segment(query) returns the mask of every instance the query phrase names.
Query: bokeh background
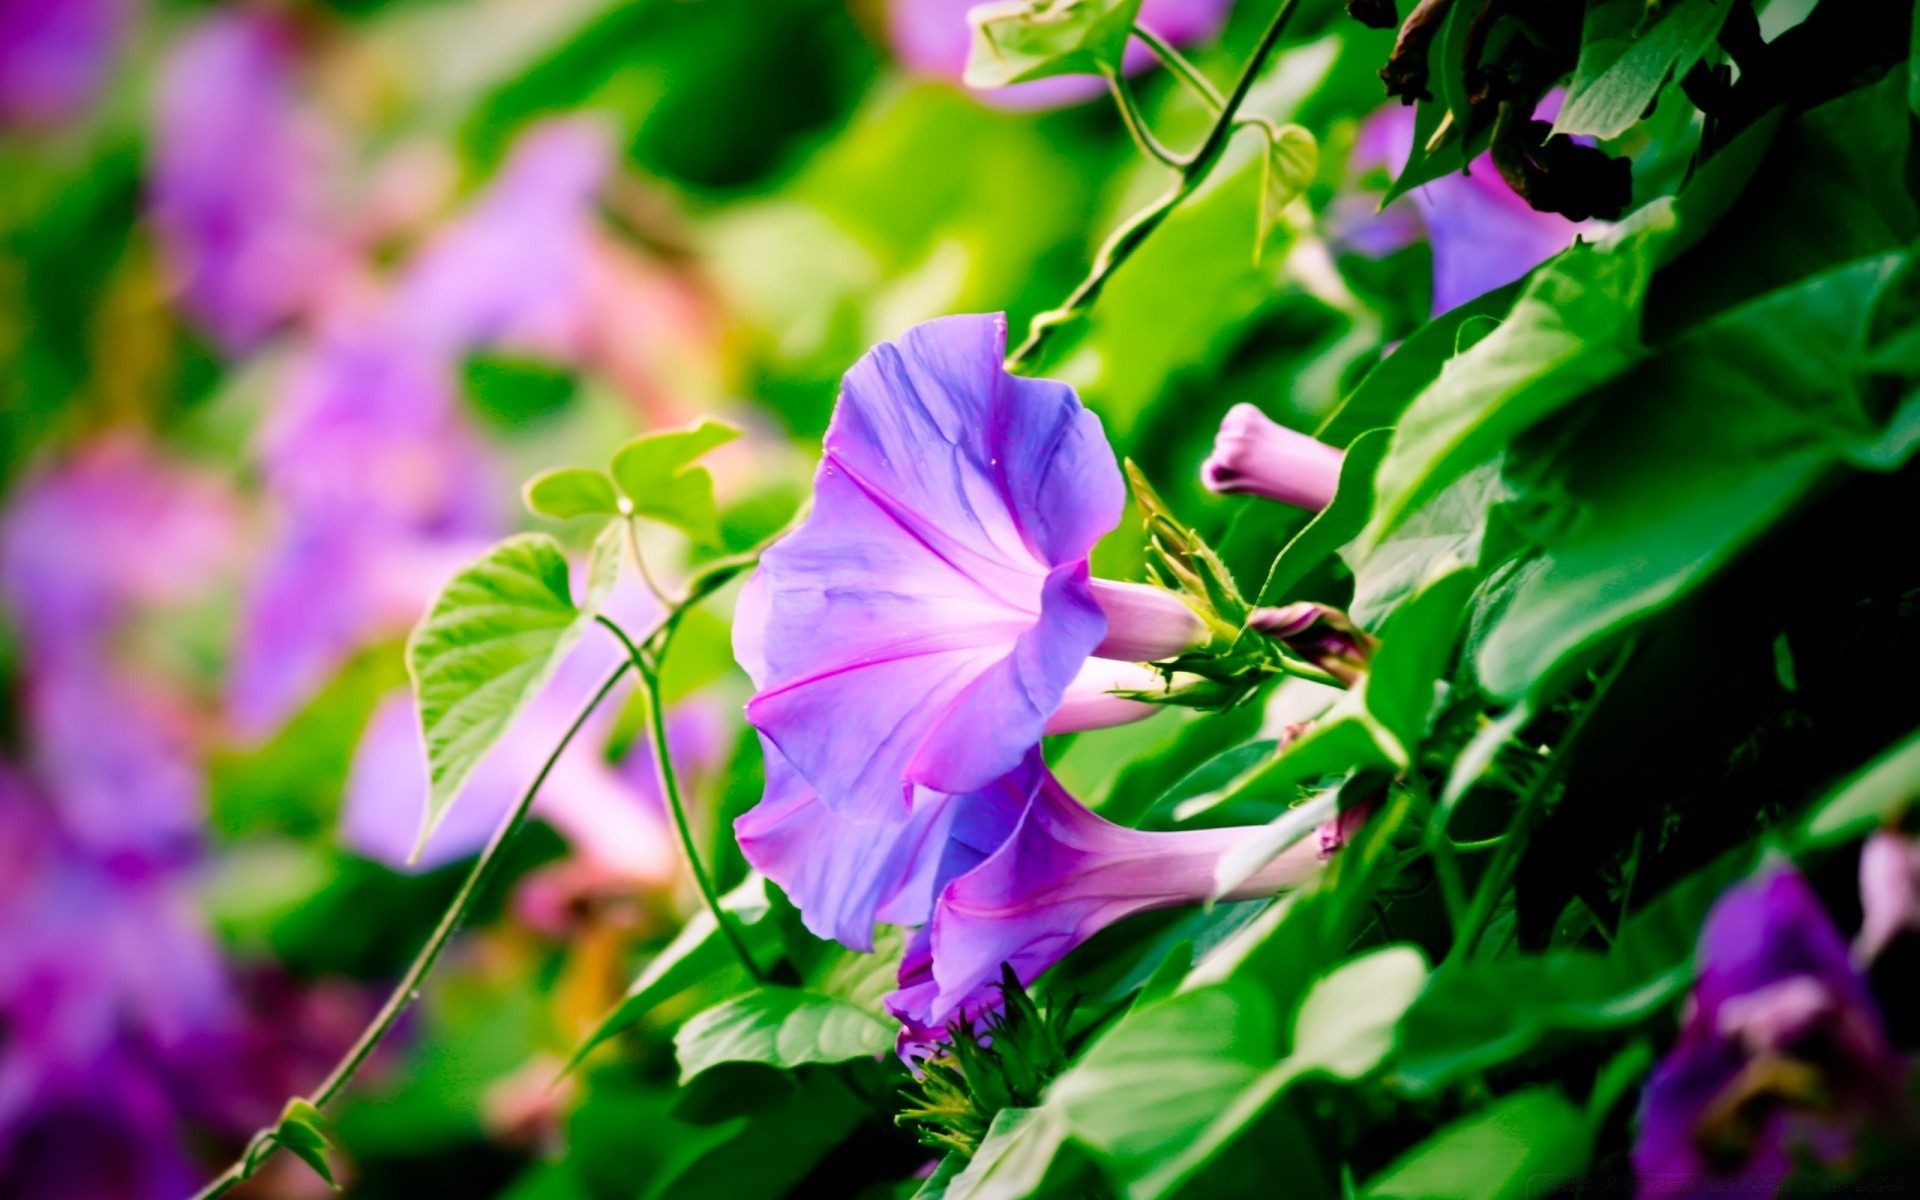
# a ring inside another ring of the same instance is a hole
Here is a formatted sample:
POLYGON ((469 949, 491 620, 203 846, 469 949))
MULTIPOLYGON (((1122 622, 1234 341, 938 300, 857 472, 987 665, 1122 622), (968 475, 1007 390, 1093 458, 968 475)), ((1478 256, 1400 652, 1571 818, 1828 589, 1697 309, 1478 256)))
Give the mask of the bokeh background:
MULTIPOLYGON (((435 921, 469 861, 602 668, 585 650, 495 754, 418 865, 407 862, 426 787, 401 653, 406 633, 447 574, 495 538, 538 523, 518 507, 517 484, 542 467, 603 460, 632 434, 715 414, 747 432, 713 456, 725 545, 697 548, 662 530, 647 552, 670 573, 776 530, 800 502, 841 373, 872 343, 937 314, 1005 310, 1014 329, 1067 294, 1107 229, 1168 182, 1136 149, 1100 89, 1056 81, 985 97, 961 88, 967 0, 341 0, 227 5, 158 0, 0 0, 0 1101, 0 1197, 185 1197, 341 1054, 435 921)), ((556 1085, 560 1064, 692 907, 630 702, 562 760, 508 874, 337 1114, 344 1175, 357 1197, 886 1196, 928 1156, 843 1080, 779 1084, 748 1115, 709 1120, 699 1090, 679 1095, 666 1043, 640 1030, 556 1085)), ((1347 21, 1335 0, 1312 0, 1251 97, 1248 110, 1313 130, 1322 150, 1313 187, 1263 227, 1260 139, 1242 136, 1204 188, 1113 281, 1091 323, 1044 369, 1073 383, 1157 486, 1236 563, 1264 563, 1288 528, 1269 511, 1243 531, 1194 475, 1224 411, 1243 400, 1304 426, 1425 316, 1515 278, 1577 232, 1516 200, 1487 170, 1375 211, 1412 134, 1404 109, 1383 109, 1378 71, 1392 37, 1347 21)), ((691 619, 666 670, 673 740, 724 885, 743 871, 726 826, 759 796, 758 754, 738 715, 747 684, 730 660, 723 599, 691 619)), ((1267 4, 1152 0, 1146 14, 1224 81, 1271 14, 1267 4)), ((1116 764, 1179 732, 1174 719, 1076 741, 1056 769, 1096 803, 1116 764)), ((1150 70, 1135 85, 1163 138, 1185 145, 1205 127, 1198 104, 1150 70)), ((284 1154, 242 1196, 318 1197, 326 1185, 284 1154)), ((1671 190, 1657 119, 1634 161, 1640 191, 1671 190)), ((1133 575, 1138 544, 1123 534, 1100 547, 1100 574, 1133 575)))

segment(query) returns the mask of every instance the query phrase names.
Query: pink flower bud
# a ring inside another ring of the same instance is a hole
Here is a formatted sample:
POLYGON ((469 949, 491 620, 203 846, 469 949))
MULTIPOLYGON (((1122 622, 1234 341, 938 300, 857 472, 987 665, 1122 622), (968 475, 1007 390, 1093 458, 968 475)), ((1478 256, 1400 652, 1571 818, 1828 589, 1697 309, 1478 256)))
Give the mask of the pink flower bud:
POLYGON ((1136 663, 1172 658, 1209 642, 1209 631, 1200 617, 1173 593, 1158 587, 1094 578, 1091 582, 1094 599, 1107 617, 1108 627, 1104 640, 1092 650, 1094 657, 1136 663))
POLYGON ((1222 420, 1213 451, 1201 466, 1202 482, 1207 489, 1221 494, 1253 494, 1311 511, 1321 511, 1334 499, 1345 452, 1275 423, 1253 404, 1242 403, 1233 406, 1222 420))
POLYGON ((1863 846, 1859 866, 1859 888, 1864 919, 1853 946, 1854 961, 1863 966, 1877 957, 1893 939, 1906 930, 1920 928, 1920 843, 1910 842, 1894 831, 1881 830, 1869 837, 1863 846))

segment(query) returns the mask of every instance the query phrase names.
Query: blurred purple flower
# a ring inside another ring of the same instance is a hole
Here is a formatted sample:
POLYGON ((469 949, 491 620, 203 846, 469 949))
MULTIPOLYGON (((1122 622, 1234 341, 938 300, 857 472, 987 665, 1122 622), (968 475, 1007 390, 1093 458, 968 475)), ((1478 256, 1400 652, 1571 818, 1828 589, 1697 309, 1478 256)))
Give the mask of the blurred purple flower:
POLYGON ((205 1099, 200 1088, 225 1078, 224 1037, 234 1015, 219 955, 170 875, 127 864, 106 865, 76 851, 24 781, 0 767, 0 1023, 8 1033, 0 1055, 0 1194, 27 1200, 172 1197, 193 1186, 192 1173, 179 1148, 181 1113, 205 1099))
POLYGON ((22 634, 22 709, 28 733, 30 762, 70 834, 96 854, 174 860, 198 845, 203 780, 195 758, 189 709, 165 689, 116 660, 111 647, 135 608, 184 602, 209 588, 226 566, 237 521, 229 496, 210 479, 165 463, 139 442, 115 438, 88 448, 25 482, 0 525, 0 595, 22 634))
POLYGON ((1202 483, 1208 490, 1222 494, 1253 494, 1313 512, 1324 510, 1335 497, 1345 452, 1276 423, 1251 403, 1238 403, 1223 417, 1212 452, 1201 466, 1202 483))
POLYGON ((116 437, 98 442, 28 478, 16 491, 0 524, 0 594, 21 629, 30 657, 49 658, 97 645, 134 606, 176 603, 202 593, 229 563, 238 526, 237 506, 218 480, 163 461, 151 448, 132 438, 116 437))
POLYGON ((588 117, 544 121, 521 136, 494 180, 461 217, 430 240, 408 266, 399 285, 400 306, 428 345, 460 348, 485 347, 535 353, 561 361, 576 361, 585 353, 597 203, 617 156, 609 131, 588 117))
POLYGON ((83 115, 97 98, 124 45, 134 14, 133 0, 0 0, 0 129, 41 129, 62 125, 83 115))
MULTIPOLYGON (((1382 257, 1426 237, 1433 262, 1432 311, 1436 316, 1515 280, 1568 247, 1591 223, 1576 223, 1557 214, 1537 212, 1503 181, 1488 152, 1481 154, 1463 174, 1448 174, 1418 188, 1376 213, 1377 197, 1363 193, 1343 197, 1329 213, 1330 238, 1337 247, 1369 257, 1382 257)), ((1363 125, 1351 159, 1358 172, 1381 170, 1396 176, 1411 156, 1414 131, 1414 109, 1394 104, 1376 111, 1363 125)), ((1564 94, 1556 90, 1542 100, 1535 117, 1551 121, 1557 113, 1564 94)))
POLYGON ((1890 829, 1877 830, 1863 845, 1859 867, 1859 888, 1864 918, 1853 948, 1855 961, 1864 969, 1900 934, 1920 928, 1920 842, 1890 829))
POLYGON ((815 508, 801 527, 767 552, 738 602, 734 632, 735 653, 759 690, 747 707, 748 718, 833 810, 865 825, 892 820, 909 809, 916 788, 954 795, 984 790, 1017 766, 1037 743, 1067 686, 1109 629, 1089 581, 1087 555, 1098 538, 1117 523, 1123 499, 1119 473, 1098 421, 1063 383, 1014 377, 1004 371, 1004 316, 953 317, 932 321, 870 351, 846 376, 815 480, 815 508))
POLYGON ((150 202, 160 249, 173 274, 185 310, 230 354, 250 350, 274 328, 309 307, 352 259, 333 188, 344 154, 337 134, 296 94, 296 37, 284 18, 262 7, 228 8, 205 18, 174 45, 161 67, 152 136, 150 202))
MULTIPOLYGON (((1078 945, 1106 926, 1140 912, 1205 903, 1214 891, 1217 866, 1228 853, 1244 844, 1249 831, 1243 828, 1143 832, 1102 819, 1071 796, 1050 773, 1042 771, 1038 787, 1012 835, 979 866, 953 880, 938 897, 927 937, 912 947, 889 1006, 901 1019, 911 1041, 921 1040, 957 1019, 977 1020, 1000 1003, 995 997, 1003 963, 1011 965, 1022 984, 1029 984, 1078 945)), ((1307 881, 1345 840, 1356 817, 1336 818, 1269 861, 1225 896, 1229 901, 1268 897, 1307 881)))
POLYGON ((458 372, 463 357, 481 348, 504 348, 569 358, 583 351, 595 198, 612 164, 612 146, 598 125, 569 118, 537 125, 519 139, 499 177, 403 270, 389 295, 334 295, 310 344, 290 366, 275 410, 260 433, 256 452, 278 513, 263 568, 250 585, 230 690, 231 715, 242 736, 258 737, 277 727, 335 673, 352 651, 409 627, 449 575, 507 528, 501 480, 460 403, 458 372))
MULTIPOLYGON (((959 83, 964 75, 972 41, 972 30, 966 14, 986 0, 889 0, 888 13, 889 36, 901 64, 915 74, 959 83)), ((1140 23, 1173 45, 1182 45, 1210 38, 1222 28, 1233 0, 1145 0, 1140 13, 1140 23)), ((1063 76, 971 93, 993 106, 1013 110, 1045 109, 1084 102, 1106 91, 1103 80, 1090 76, 1063 76)), ((1156 61, 1151 51, 1136 39, 1128 47, 1124 64, 1129 73, 1138 72, 1156 61)))
POLYGON ((1645 1084, 1633 1157, 1642 1196, 1691 1195, 1707 1174, 1732 1172, 1785 1179, 1804 1155, 1832 1164, 1846 1157, 1857 1125, 1899 1111, 1907 1067, 1889 1045, 1879 1010, 1815 894, 1791 867, 1778 864, 1723 894, 1708 916, 1698 946, 1696 983, 1680 1038, 1645 1084))

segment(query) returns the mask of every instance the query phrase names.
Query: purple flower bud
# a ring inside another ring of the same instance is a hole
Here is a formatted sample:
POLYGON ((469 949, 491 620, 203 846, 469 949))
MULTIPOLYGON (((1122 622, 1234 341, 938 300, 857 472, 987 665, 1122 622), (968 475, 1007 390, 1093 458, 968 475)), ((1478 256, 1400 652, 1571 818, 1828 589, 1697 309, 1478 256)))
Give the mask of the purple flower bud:
POLYGON ((1252 494, 1311 511, 1320 511, 1333 501, 1345 452, 1275 423, 1251 403, 1234 404, 1222 421, 1212 454, 1201 465, 1202 484, 1211 491, 1224 494, 1252 494))
POLYGON ((95 100, 119 54, 133 16, 131 0, 0 0, 0 129, 50 128, 81 117, 95 100))
POLYGON ((1366 673, 1378 640, 1359 628, 1339 609, 1312 602, 1298 602, 1286 606, 1255 609, 1248 617, 1248 627, 1282 644, 1292 653, 1327 672, 1350 688, 1366 673))
MULTIPOLYGON (((1085 808, 1048 774, 1010 837, 985 861, 947 886, 935 907, 929 937, 903 965, 899 988, 887 1001, 916 1041, 958 1019, 975 1020, 995 1007, 1002 963, 1010 964, 1023 984, 1030 984, 1049 967, 1101 929, 1128 916, 1152 910, 1205 903, 1213 893, 1219 861, 1244 842, 1248 830, 1237 828, 1151 832, 1116 825, 1085 808)), ((1233 889, 1227 900, 1266 898, 1307 881, 1346 836, 1336 828, 1303 838, 1233 889)))
POLYGON ((1161 673, 1139 663, 1096 658, 1088 661, 1066 690, 1061 703, 1047 722, 1045 730, 1048 735, 1087 731, 1133 723, 1154 716, 1162 706, 1118 694, 1125 692, 1154 692, 1166 689, 1167 681, 1161 673))
POLYGON ((1211 639, 1205 621, 1173 593, 1158 587, 1095 578, 1091 582, 1093 596, 1107 619, 1107 635, 1093 651, 1095 657, 1132 662, 1145 662, 1171 658, 1203 646, 1211 639))
POLYGON ((746 715, 827 806, 864 825, 888 825, 918 803, 919 791, 955 796, 982 791, 1016 768, 1035 746, 1073 678, 1108 631, 1088 575, 1087 556, 1095 541, 1118 522, 1123 499, 1119 472, 1098 420, 1063 383, 1011 376, 1004 370, 1005 318, 997 315, 940 318, 873 349, 848 373, 825 442, 811 514, 799 528, 767 552, 737 603, 734 652, 758 688, 746 715))
POLYGON ((1700 935, 1697 980, 1684 1027, 1673 1049, 1649 1077, 1641 1104, 1633 1161, 1645 1195, 1688 1195, 1706 1172, 1739 1172, 1786 1177, 1802 1154, 1834 1162, 1845 1155, 1861 1122, 1887 1119, 1900 1107, 1905 1066, 1888 1042, 1879 1011, 1817 898, 1792 868, 1778 865, 1731 889, 1715 904, 1700 935))
POLYGON ((1859 866, 1859 887, 1864 919, 1853 946, 1854 961, 1863 967, 1874 960, 1896 936, 1906 931, 1920 929, 1920 842, 1910 840, 1891 830, 1882 829, 1869 837, 1863 846, 1859 866))

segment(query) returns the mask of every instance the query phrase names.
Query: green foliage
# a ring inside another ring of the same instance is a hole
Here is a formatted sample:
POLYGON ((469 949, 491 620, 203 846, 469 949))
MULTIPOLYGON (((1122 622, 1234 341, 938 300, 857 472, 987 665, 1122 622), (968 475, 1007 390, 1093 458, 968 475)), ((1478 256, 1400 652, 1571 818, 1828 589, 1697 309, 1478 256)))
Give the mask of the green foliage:
POLYGON ((991 88, 1062 74, 1118 73, 1141 0, 1001 0, 968 15, 974 32, 964 80, 970 87, 991 88))
POLYGON ((407 657, 427 752, 430 792, 416 854, 456 798, 463 784, 524 706, 539 692, 567 653, 588 628, 611 587, 618 564, 618 546, 604 538, 596 547, 581 603, 572 600, 567 561, 558 544, 545 535, 522 535, 506 540, 457 574, 446 586, 408 640, 407 657))
POLYGON ((1583 1115, 1555 1090, 1537 1087, 1505 1096, 1480 1111, 1451 1124, 1395 1162, 1368 1182, 1362 1194, 1370 1200, 1501 1200, 1529 1195, 1544 1177, 1575 1172, 1584 1160, 1587 1134, 1583 1115))
POLYGON ((254 1141, 244 1161, 242 1178, 251 1176, 274 1145, 283 1147, 303 1161, 333 1190, 340 1191, 327 1156, 330 1144, 324 1132, 327 1123, 321 1113, 307 1100, 295 1096, 287 1102, 275 1127, 254 1141))
POLYGON ((1637 0, 1602 0, 1588 6, 1578 61, 1565 102, 1553 126, 1556 133, 1612 138, 1620 136, 1644 115, 1669 79, 1684 76, 1710 47, 1734 5, 1731 0, 1682 0, 1651 7, 1637 0))
POLYGON ((839 999, 791 988, 762 987, 705 1010, 682 1026, 674 1038, 683 1085, 701 1073, 723 1063, 751 1062, 789 1069, 808 1063, 830 1063, 883 1053, 892 1045, 892 1030, 869 1012, 839 999))
POLYGON ((738 429, 717 421, 703 419, 684 429, 663 431, 639 436, 618 449, 611 463, 611 476, 634 513, 674 526, 704 545, 718 544, 718 515, 714 500, 711 474, 695 461, 711 450, 740 436, 738 429))

